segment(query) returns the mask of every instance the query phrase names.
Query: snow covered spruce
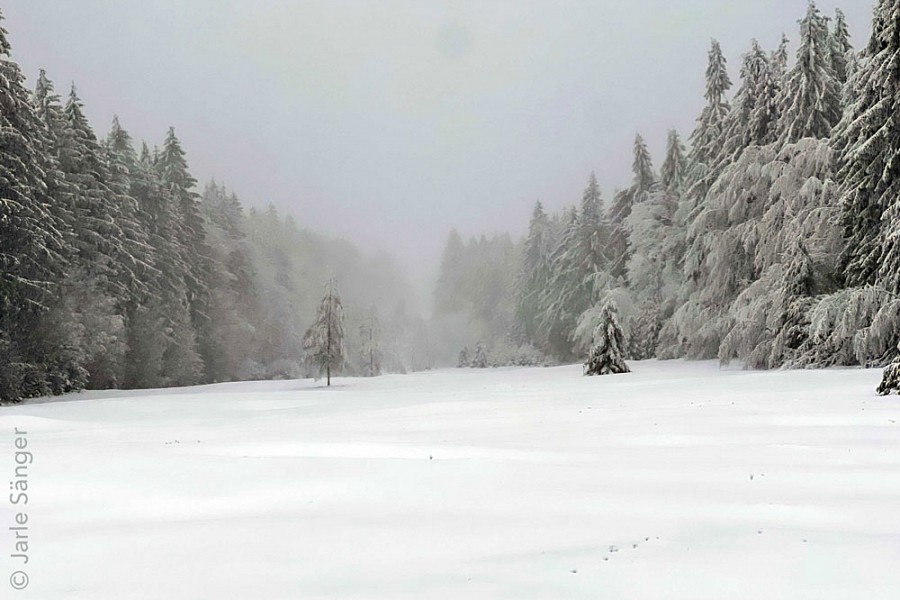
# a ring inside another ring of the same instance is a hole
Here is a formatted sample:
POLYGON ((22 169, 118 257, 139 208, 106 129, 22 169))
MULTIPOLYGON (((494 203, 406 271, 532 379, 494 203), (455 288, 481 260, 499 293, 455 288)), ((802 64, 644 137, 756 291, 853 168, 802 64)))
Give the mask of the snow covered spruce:
POLYGON ((312 326, 306 332, 303 343, 308 361, 318 370, 319 374, 325 372, 327 385, 331 385, 331 373, 340 369, 345 359, 344 340, 344 321, 342 300, 337 289, 336 280, 332 277, 327 285, 325 294, 319 306, 316 319, 312 326))
POLYGON ((584 374, 589 376, 627 373, 631 371, 626 364, 624 358, 625 339, 617 318, 617 309, 615 303, 607 300, 600 313, 599 322, 593 333, 593 340, 587 361, 584 366, 584 374))

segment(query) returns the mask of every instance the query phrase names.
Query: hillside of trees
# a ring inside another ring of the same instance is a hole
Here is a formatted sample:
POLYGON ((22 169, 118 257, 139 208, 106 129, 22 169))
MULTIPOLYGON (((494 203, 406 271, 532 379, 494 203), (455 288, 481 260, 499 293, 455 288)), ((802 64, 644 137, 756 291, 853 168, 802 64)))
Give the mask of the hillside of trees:
POLYGON ((327 281, 333 274, 341 283, 346 305, 345 374, 369 374, 377 350, 379 367, 395 371, 428 367, 425 324, 409 301, 411 288, 388 256, 366 257, 348 242, 328 239, 300 228, 291 216, 280 216, 274 209, 245 211, 236 195, 217 183, 208 183, 199 194, 179 139, 170 128, 160 148, 136 143, 116 117, 106 137, 98 137, 87 119, 75 86, 63 99, 42 70, 32 91, 26 89, 23 72, 12 58, 6 30, 0 28, 0 402, 92 388, 149 388, 246 379, 294 377, 310 374, 302 343, 327 281))
POLYGON ((897 353, 900 330, 900 128, 896 118, 900 96, 900 1, 880 0, 875 9, 871 39, 861 51, 853 49, 843 13, 828 18, 812 2, 801 21, 793 51, 787 37, 771 52, 752 40, 742 60, 735 91, 720 44, 713 40, 707 58, 705 104, 687 140, 673 130, 658 170, 639 134, 634 142, 631 184, 606 202, 592 174, 579 204, 558 214, 547 214, 539 202, 534 209, 527 236, 519 245, 507 239, 473 241, 465 247, 454 232, 448 241, 437 294, 436 314, 470 324, 457 345, 481 344, 508 357, 510 348, 537 349, 546 361, 582 360, 605 302, 617 305, 630 359, 673 358, 735 360, 750 368, 886 365, 897 353))

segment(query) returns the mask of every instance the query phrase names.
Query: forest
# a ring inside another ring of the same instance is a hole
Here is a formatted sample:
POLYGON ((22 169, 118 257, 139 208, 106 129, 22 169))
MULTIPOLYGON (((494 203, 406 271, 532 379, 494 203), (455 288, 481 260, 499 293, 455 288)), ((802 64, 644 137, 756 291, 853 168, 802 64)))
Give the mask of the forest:
MULTIPOLYGON (((366 255, 349 242, 316 234, 273 207, 245 210, 237 196, 215 180, 199 187, 189 168, 186 152, 172 127, 158 146, 135 141, 116 117, 105 137, 94 133, 74 84, 63 100, 43 69, 31 90, 13 57, 6 30, 0 32, 0 400, 11 401, 84 389, 168 387, 213 382, 319 375, 303 343, 326 285, 334 276, 343 294, 345 340, 339 362, 348 376, 426 369, 438 365, 479 366, 555 364, 584 361, 596 329, 615 311, 621 324, 627 359, 716 359, 756 369, 891 365, 900 337, 900 211, 897 207, 900 129, 894 119, 900 99, 900 44, 896 3, 883 0, 876 6, 870 41, 861 50, 854 49, 842 11, 828 17, 811 2, 792 44, 787 37, 771 51, 752 39, 733 84, 722 48, 714 39, 709 50, 703 108, 688 136, 672 131, 659 169, 640 134, 634 140, 631 184, 606 200, 595 176, 590 174, 581 200, 562 212, 548 213, 538 201, 524 239, 507 233, 464 240, 455 230, 450 233, 439 270, 431 318, 423 317, 410 282, 388 254, 366 255)), ((882 392, 897 388, 900 364, 888 367, 882 392)))
POLYGON ((159 147, 136 142, 115 117, 106 136, 96 136, 74 84, 63 100, 44 70, 40 72, 33 91, 25 88, 24 75, 12 57, 6 30, 0 30, 0 257, 0 401, 15 402, 27 398, 88 389, 169 387, 236 380, 294 378, 319 374, 304 350, 304 332, 313 322, 320 299, 331 276, 339 282, 346 306, 343 369, 347 375, 372 375, 384 369, 397 372, 427 367, 426 322, 420 317, 404 274, 387 254, 365 255, 347 241, 327 238, 300 227, 291 215, 280 215, 274 208, 245 210, 235 194, 213 180, 199 190, 176 132, 170 128, 159 147))
MULTIPOLYGON (((900 18, 896 2, 881 1, 875 9, 871 39, 859 52, 853 48, 843 12, 827 17, 812 2, 800 22, 794 52, 786 35, 779 47, 768 52, 753 39, 742 60, 736 91, 720 43, 713 40, 707 57, 705 105, 687 139, 671 130, 664 158, 658 170, 640 134, 634 141, 632 183, 605 202, 594 174, 589 177, 581 202, 557 214, 547 214, 540 202, 534 207, 527 237, 515 244, 507 235, 464 241, 453 231, 447 241, 437 293, 437 315, 470 324, 456 340, 458 346, 485 346, 488 361, 496 364, 566 362, 584 359, 608 303, 618 308, 628 359, 716 359, 755 369, 888 365, 896 356, 900 332, 900 215, 898 211, 900 130, 895 120, 900 99, 900 43, 896 28, 900 18)), ((887 368, 882 392, 897 388, 897 365, 887 368)))

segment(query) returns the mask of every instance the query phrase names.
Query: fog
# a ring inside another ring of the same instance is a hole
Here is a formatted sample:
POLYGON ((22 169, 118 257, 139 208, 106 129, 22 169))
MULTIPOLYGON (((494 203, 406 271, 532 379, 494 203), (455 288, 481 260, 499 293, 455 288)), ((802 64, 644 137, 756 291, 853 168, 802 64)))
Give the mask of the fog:
MULTIPOLYGON (((268 203, 294 215, 301 226, 350 239, 366 250, 387 249, 419 279, 433 277, 448 230, 454 226, 466 235, 504 231, 522 235, 535 199, 553 211, 577 201, 593 169, 608 199, 616 187, 629 185, 633 134, 642 132, 659 162, 668 128, 676 127, 687 137, 703 103, 704 69, 710 37, 721 40, 735 81, 739 58, 755 36, 768 50, 775 47, 783 31, 796 41, 796 22, 805 12, 806 0, 735 0, 534 2, 307 1, 133 0, 12 0, 5 5, 6 26, 13 34, 14 53, 32 84, 39 68, 45 68, 61 92, 75 80, 91 121, 102 130, 116 113, 134 136, 158 144, 170 124, 184 143, 193 172, 201 182, 213 177, 236 190, 245 205, 264 206, 268 203)), ((818 4, 827 15, 839 4, 845 11, 858 48, 870 27, 871 4, 867 0, 827 1, 818 4)))

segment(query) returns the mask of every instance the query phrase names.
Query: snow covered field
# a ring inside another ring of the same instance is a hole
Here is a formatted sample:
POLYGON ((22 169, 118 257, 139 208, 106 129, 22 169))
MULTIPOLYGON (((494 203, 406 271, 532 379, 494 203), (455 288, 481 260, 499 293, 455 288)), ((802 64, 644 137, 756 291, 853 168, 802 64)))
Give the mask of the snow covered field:
MULTIPOLYGON (((634 362, 632 374, 591 379, 580 377, 580 367, 435 372, 364 380, 339 379, 331 390, 309 381, 228 384, 166 391, 85 393, 59 402, 0 408, 0 469, 13 479, 14 427, 25 431, 34 462, 29 471, 29 588, 2 597, 110 599, 442 599, 487 598, 530 599, 895 599, 900 597, 900 400, 873 394, 881 372, 858 370, 752 373, 720 369, 713 363, 634 362)), ((12 559, 14 507, 5 498, 0 509, 0 587, 20 565, 12 559)))

